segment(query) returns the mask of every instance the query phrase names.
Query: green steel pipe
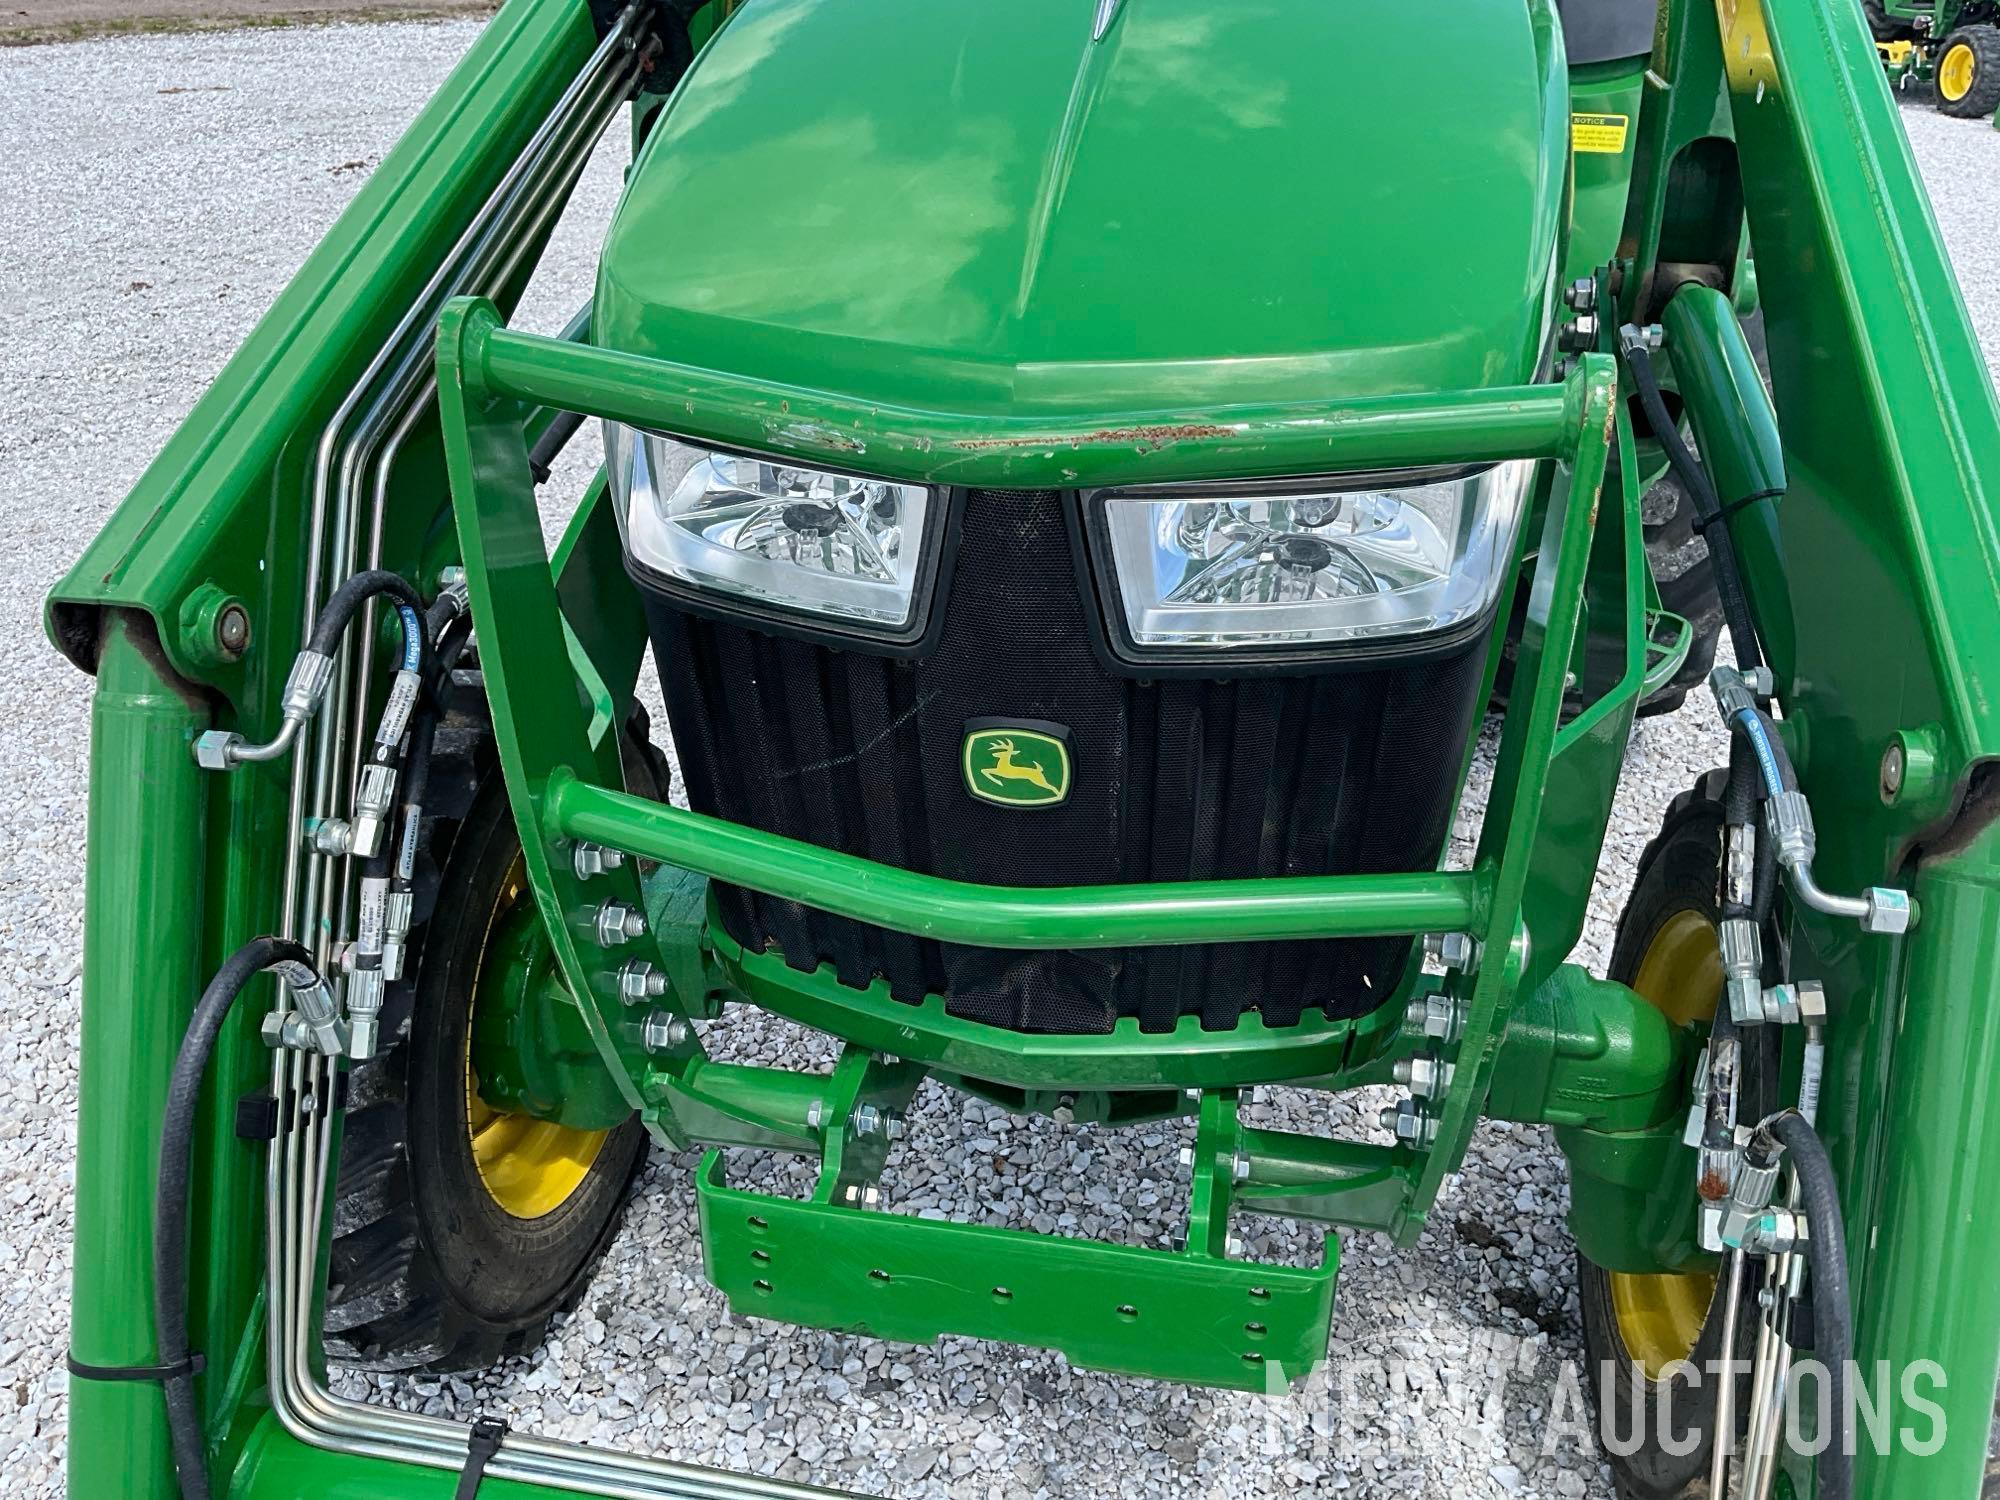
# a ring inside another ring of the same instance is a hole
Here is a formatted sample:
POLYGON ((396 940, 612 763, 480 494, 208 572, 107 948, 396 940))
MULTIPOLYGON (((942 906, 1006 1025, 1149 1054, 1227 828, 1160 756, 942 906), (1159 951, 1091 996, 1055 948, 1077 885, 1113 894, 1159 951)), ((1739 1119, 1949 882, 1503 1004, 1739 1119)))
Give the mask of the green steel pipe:
MULTIPOLYGON (((104 1368, 154 1363, 152 1225, 160 1126, 170 1070, 199 986, 204 796, 190 743, 209 722, 208 709, 168 668, 150 623, 135 612, 106 614, 92 715, 91 775, 84 869, 85 913, 71 1340, 75 1360, 104 1368)), ((157 1384, 71 1378, 68 1492, 77 1496, 165 1496, 175 1492, 161 1389, 157 1384)))
POLYGON ((1193 481, 1560 456, 1580 412, 1580 385, 1550 385, 1298 405, 1224 407, 1189 411, 1109 413, 1089 425, 1060 425, 1007 413, 952 413, 884 406, 841 395, 753 379, 506 329, 484 305, 466 317, 462 358, 467 386, 483 397, 511 397, 728 446, 768 452, 802 452, 887 479, 976 485, 1084 487, 1166 480, 1193 481))
POLYGON ((559 772, 549 780, 545 816, 550 827, 563 836, 597 843, 888 929, 941 941, 1000 948, 1066 949, 1403 934, 1466 930, 1476 922, 1479 902, 1476 876, 1457 872, 1039 888, 1014 888, 966 883, 897 868, 591 785, 559 772))
POLYGON ((1713 288, 1688 283, 1675 294, 1661 316, 1674 375, 1700 455, 1724 508, 1730 508, 1725 525, 1737 553, 1751 612, 1781 684, 1790 681, 1795 655, 1795 637, 1776 501, 1787 489, 1786 467, 1777 414, 1731 300, 1713 288))

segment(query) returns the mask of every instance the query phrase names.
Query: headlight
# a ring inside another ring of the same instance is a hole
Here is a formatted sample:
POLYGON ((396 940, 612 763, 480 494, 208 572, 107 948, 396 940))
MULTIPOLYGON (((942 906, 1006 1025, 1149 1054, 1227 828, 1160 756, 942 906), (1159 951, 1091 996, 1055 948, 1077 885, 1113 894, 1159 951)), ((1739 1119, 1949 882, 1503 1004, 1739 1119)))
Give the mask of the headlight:
POLYGON ((700 597, 821 619, 827 628, 852 630, 896 642, 921 633, 936 549, 931 533, 943 510, 926 487, 890 483, 747 456, 695 448, 670 438, 606 422, 607 468, 629 559, 646 581, 668 592, 690 590, 700 597))
POLYGON ((1108 571, 1116 595, 1106 612, 1122 653, 1139 659, 1265 650, 1284 655, 1365 642, 1399 643, 1456 636, 1475 627, 1492 605, 1507 571, 1533 470, 1531 461, 1438 478, 1383 475, 1183 491, 1099 491, 1085 497, 1085 511, 1101 576, 1108 571))

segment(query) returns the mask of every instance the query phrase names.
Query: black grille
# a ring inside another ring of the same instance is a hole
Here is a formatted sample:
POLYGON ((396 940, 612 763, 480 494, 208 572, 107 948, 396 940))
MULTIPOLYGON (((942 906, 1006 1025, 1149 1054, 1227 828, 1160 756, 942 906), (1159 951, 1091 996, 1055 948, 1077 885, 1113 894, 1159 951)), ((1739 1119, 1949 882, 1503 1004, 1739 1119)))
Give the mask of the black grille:
MULTIPOLYGON (((1407 870, 1432 866, 1447 832, 1455 777, 1474 715, 1482 644, 1424 664, 1305 676, 1147 682, 1108 673, 1093 651, 1060 492, 972 492, 966 498, 943 632, 920 659, 889 659, 694 617, 656 599, 649 604, 669 720, 695 809, 898 866, 963 880, 1029 886, 1407 870), (964 791, 959 756, 968 719, 1045 719, 1069 726, 1075 770, 1067 802, 1030 812, 982 803, 964 791)), ((1187 1013, 1218 1030, 1257 1010, 1270 1025, 1293 1025, 1308 1006, 1337 1018, 1366 1014, 1389 997, 1408 958, 1410 939, 1347 939, 1072 952, 990 950, 918 940, 727 886, 718 907, 731 937, 754 950, 773 946, 801 970, 830 960, 843 983, 861 987, 880 974, 902 1001, 940 993, 952 1014, 1025 1032, 1105 1033, 1121 1015, 1162 1031, 1187 1013)))

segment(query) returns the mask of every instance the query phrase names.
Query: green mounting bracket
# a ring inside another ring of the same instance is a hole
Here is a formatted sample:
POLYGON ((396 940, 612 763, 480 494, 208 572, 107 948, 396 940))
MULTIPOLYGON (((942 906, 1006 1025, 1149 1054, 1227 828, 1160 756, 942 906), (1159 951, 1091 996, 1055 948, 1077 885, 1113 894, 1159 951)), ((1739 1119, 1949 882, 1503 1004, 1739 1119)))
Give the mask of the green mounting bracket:
MULTIPOLYGON (((698 1171, 697 1196, 707 1274, 736 1313, 926 1345, 947 1333, 1058 1350, 1079 1367, 1258 1392, 1278 1390, 1307 1375, 1326 1354, 1338 1267, 1338 1242, 1329 1234, 1320 1266, 1305 1268, 1250 1263, 1230 1257, 1227 1229, 1241 1132, 1235 1093, 1223 1090, 1202 1096, 1187 1248, 1166 1251, 881 1212, 870 1189, 887 1151, 880 1131, 858 1140, 852 1128, 828 1135, 826 1165, 811 1200, 777 1198, 728 1186, 721 1152, 709 1152, 698 1171)), ((831 1097, 893 1098, 912 1067, 849 1050, 836 1072, 831 1097)))

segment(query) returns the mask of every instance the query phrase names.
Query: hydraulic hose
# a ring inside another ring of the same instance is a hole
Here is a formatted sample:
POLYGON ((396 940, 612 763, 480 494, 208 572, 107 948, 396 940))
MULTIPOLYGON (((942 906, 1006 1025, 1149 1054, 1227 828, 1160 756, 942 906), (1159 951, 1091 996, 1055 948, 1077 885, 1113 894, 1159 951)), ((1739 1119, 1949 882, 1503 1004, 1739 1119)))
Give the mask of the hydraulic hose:
POLYGON ((529 464, 534 483, 538 485, 546 483, 551 476, 555 462, 586 420, 582 412, 562 411, 557 414, 537 440, 529 454, 529 464))
POLYGON ((1708 543, 1722 611, 1729 628, 1739 667, 1747 672, 1763 664, 1761 646, 1748 606, 1732 541, 1713 484, 1684 440, 1666 407, 1648 349, 1642 340, 1629 336, 1621 340, 1626 362, 1650 425, 1676 475, 1696 507, 1699 532, 1708 543))
POLYGON ((1810 1123, 1797 1111, 1785 1111, 1768 1119, 1760 1128, 1783 1146, 1796 1173, 1808 1222, 1807 1250, 1812 1279, 1815 1352, 1825 1369, 1834 1433, 1818 1461, 1816 1494, 1823 1500, 1851 1500, 1853 1458, 1846 1385, 1854 1341, 1844 1224, 1835 1176, 1826 1149, 1810 1123))
POLYGON ((192 1135, 203 1082, 219 1031, 239 993, 254 975, 273 968, 289 970, 288 980, 317 982, 307 950, 295 942, 269 935, 252 939, 228 959, 207 986, 196 1005, 173 1068, 162 1126, 155 1215, 154 1254, 156 1338, 160 1365, 172 1371, 163 1382, 174 1459, 183 1500, 210 1500, 204 1437, 196 1398, 187 1327, 187 1244, 192 1135))
POLYGON ((305 649, 330 657, 337 651, 339 639, 355 612, 370 598, 384 594, 401 606, 405 635, 406 656, 410 652, 412 631, 416 639, 416 653, 420 658, 429 652, 422 623, 426 608, 417 590, 402 577, 386 570, 375 569, 358 572, 347 578, 332 594, 318 616, 305 649))

